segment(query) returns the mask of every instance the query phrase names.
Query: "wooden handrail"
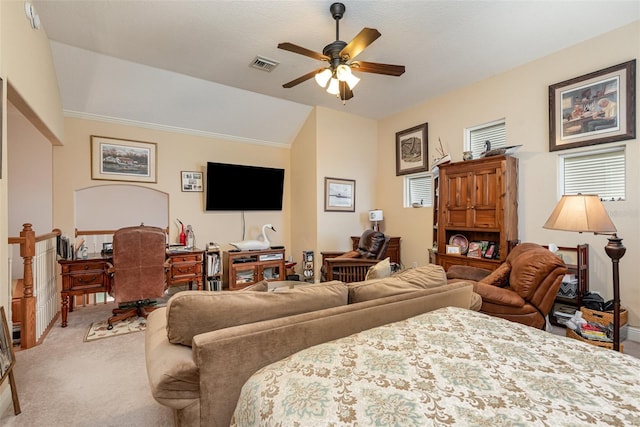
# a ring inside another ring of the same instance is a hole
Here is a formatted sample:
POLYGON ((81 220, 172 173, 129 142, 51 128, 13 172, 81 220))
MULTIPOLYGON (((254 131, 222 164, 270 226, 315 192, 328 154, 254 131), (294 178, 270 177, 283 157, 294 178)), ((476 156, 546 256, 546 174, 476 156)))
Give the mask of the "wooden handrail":
POLYGON ((26 349, 30 348, 36 345, 36 301, 33 292, 34 285, 33 268, 33 260, 36 250, 36 242, 56 237, 61 235, 60 229, 55 229, 50 233, 40 236, 36 236, 31 223, 25 223, 19 237, 8 237, 9 244, 20 244, 20 255, 23 259, 23 297, 21 301, 22 312, 21 325, 21 348, 26 349))

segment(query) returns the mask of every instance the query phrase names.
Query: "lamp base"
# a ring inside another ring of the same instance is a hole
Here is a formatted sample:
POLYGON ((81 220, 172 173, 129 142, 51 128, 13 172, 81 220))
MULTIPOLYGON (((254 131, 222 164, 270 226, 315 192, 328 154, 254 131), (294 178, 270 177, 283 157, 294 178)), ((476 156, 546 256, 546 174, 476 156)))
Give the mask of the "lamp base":
POLYGON ((616 351, 620 351, 620 306, 619 283, 619 260, 624 256, 626 249, 622 243, 622 239, 615 234, 608 238, 608 243, 605 247, 605 251, 606 253, 612 261, 613 273, 613 293, 614 315, 613 348, 616 351))

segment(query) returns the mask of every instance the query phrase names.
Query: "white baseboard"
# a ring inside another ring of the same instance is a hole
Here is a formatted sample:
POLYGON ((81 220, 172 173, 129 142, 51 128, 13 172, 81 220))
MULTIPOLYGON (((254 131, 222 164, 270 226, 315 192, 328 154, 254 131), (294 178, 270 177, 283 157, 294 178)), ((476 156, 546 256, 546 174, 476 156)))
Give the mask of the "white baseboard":
POLYGON ((631 327, 629 326, 627 333, 627 340, 638 342, 640 342, 640 328, 635 327, 631 327))

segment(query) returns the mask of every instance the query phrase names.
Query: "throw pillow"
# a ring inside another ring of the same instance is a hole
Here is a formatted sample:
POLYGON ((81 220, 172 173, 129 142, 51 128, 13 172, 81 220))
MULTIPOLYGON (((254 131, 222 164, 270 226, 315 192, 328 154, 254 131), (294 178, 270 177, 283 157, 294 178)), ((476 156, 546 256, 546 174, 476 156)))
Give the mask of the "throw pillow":
POLYGON ((365 277, 365 280, 369 280, 390 277, 391 273, 390 257, 385 258, 385 259, 370 267, 365 277))
POLYGON ((479 283, 483 283, 499 287, 506 287, 509 283, 509 278, 511 270, 511 265, 506 261, 490 274, 479 281, 479 283))

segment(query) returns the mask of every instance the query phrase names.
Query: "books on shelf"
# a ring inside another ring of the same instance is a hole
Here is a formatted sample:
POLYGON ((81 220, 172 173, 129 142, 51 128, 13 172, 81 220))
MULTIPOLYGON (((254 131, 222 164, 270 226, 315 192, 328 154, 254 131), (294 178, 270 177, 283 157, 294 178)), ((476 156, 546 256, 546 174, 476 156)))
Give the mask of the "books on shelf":
POLYGON ((221 263, 220 256, 219 252, 207 253, 207 275, 212 276, 210 275, 215 275, 220 273, 220 269, 221 263))

